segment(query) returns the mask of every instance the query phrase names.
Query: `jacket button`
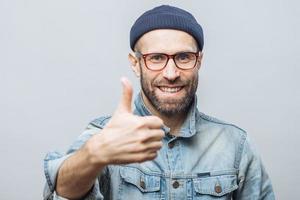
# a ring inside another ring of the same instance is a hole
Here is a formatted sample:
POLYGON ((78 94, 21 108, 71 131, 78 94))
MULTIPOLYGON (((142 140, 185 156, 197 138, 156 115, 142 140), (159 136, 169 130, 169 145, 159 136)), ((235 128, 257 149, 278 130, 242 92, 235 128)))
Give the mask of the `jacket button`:
POLYGON ((145 183, 142 179, 140 182, 140 187, 143 189, 145 189, 145 183))
POLYGON ((215 192, 217 193, 221 193, 222 191, 222 187, 220 185, 216 185, 215 188, 215 192))
POLYGON ((172 185, 174 187, 172 188, 176 188, 175 189, 179 187, 179 182, 178 181, 174 181, 172 185))
POLYGON ((168 147, 171 149, 174 147, 175 143, 173 140, 172 142, 170 142, 168 143, 168 147))

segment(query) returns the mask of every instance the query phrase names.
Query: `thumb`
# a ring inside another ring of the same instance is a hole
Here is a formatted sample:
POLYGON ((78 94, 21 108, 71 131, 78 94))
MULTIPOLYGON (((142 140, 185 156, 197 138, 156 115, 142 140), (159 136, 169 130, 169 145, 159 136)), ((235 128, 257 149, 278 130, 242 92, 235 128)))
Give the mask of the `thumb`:
POLYGON ((133 90, 132 86, 130 82, 126 77, 122 77, 121 80, 122 85, 123 87, 123 91, 122 93, 120 102, 118 107, 118 111, 125 112, 132 112, 131 108, 131 104, 132 100, 133 90))

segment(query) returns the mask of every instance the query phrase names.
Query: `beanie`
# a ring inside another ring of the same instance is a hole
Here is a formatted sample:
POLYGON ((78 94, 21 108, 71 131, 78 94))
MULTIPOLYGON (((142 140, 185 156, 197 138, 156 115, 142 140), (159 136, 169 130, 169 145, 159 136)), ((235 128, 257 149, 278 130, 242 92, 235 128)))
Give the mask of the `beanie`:
POLYGON ((161 5, 145 12, 137 19, 131 28, 130 33, 130 46, 133 51, 136 43, 141 36, 150 31, 157 29, 171 29, 180 30, 185 32, 193 36, 196 41, 198 45, 199 50, 202 51, 204 43, 203 31, 201 26, 196 20, 191 13, 179 8, 167 5, 161 5))

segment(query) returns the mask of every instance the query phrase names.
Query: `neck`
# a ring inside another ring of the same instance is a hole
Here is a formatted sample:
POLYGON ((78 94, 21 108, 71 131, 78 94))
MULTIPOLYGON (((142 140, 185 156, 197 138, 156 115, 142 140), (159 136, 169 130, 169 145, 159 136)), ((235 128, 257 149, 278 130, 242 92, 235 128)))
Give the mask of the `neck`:
POLYGON ((168 116, 161 113, 157 110, 143 93, 142 91, 142 97, 145 104, 145 105, 152 114, 162 119, 165 125, 170 128, 170 134, 173 135, 177 136, 179 133, 179 131, 187 116, 187 113, 185 112, 179 113, 175 115, 171 116, 168 116))

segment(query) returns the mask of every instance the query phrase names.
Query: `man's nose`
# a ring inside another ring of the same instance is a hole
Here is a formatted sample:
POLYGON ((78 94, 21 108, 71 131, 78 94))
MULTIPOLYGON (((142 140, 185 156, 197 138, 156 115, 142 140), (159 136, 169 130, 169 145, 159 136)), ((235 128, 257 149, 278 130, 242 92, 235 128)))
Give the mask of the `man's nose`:
POLYGON ((171 81, 172 81, 176 80, 177 76, 178 78, 180 74, 178 68, 177 68, 173 59, 169 59, 167 65, 163 70, 163 77, 171 81))

